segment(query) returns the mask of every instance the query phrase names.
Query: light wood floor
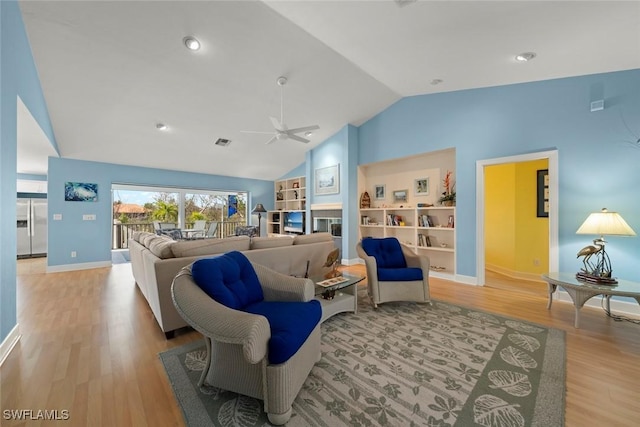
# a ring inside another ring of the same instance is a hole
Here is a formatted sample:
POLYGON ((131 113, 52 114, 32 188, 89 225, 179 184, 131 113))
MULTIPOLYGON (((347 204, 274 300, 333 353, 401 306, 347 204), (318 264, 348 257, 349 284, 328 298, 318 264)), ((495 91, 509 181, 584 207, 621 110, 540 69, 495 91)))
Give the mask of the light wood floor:
MULTIPOLYGON (((0 369, 1 409, 67 409, 70 414, 70 421, 59 421, 60 426, 183 426, 183 420, 157 353, 200 338, 196 332, 184 331, 168 342, 158 327, 146 302, 134 284, 129 264, 119 264, 112 267, 74 272, 44 274, 44 260, 19 261, 17 282, 18 300, 18 317, 22 338, 0 369)), ((595 426, 633 426, 640 420, 640 326, 607 318, 601 310, 587 307, 582 310, 581 329, 573 329, 573 306, 556 301, 549 312, 546 308, 546 296, 529 292, 464 285, 431 278, 432 298, 534 322, 566 331, 567 359, 566 425, 570 427, 595 426)), ((2 421, 1 426, 50 425, 55 423, 2 421)), ((352 271, 364 273, 363 267, 350 267, 352 271)))

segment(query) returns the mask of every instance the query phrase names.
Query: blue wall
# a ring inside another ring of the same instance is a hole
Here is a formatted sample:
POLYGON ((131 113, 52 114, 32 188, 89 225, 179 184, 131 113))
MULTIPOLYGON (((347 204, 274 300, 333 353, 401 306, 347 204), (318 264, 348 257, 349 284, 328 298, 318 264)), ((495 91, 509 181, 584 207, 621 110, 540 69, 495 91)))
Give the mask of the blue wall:
POLYGON ((17 96, 21 98, 56 150, 57 148, 47 110, 18 5, 16 1, 0 1, 0 140, 1 144, 0 157, 0 244, 0 343, 4 340, 17 323, 16 310, 16 182, 17 125, 17 96))
MULTIPOLYGON (((111 261, 111 183, 120 183, 172 187, 195 188, 202 190, 249 191, 248 207, 253 207, 254 201, 264 204, 267 209, 274 209, 274 185, 272 181, 248 179, 164 170, 58 158, 49 158, 48 179, 48 203, 49 219, 54 214, 62 214, 62 221, 49 221, 48 234, 48 266, 54 266, 81 263, 106 262, 111 261), (98 202, 64 202, 64 185, 66 181, 98 183, 98 202), (96 221, 82 221, 83 214, 96 214, 96 221), (77 258, 70 258, 71 251, 77 251, 77 258)), ((257 215, 255 221, 257 225, 257 215)))
MULTIPOLYGON (((606 207, 621 214, 636 232, 640 232, 640 199, 637 192, 640 187, 640 148, 627 143, 640 137, 640 70, 628 71, 404 98, 361 126, 359 130, 359 165, 452 147, 456 147, 457 229, 457 274, 476 277, 475 163, 479 160, 556 149, 559 156, 559 234, 560 270, 577 271, 581 264, 575 257, 578 250, 587 245, 594 236, 579 236, 574 233, 589 214, 606 207), (595 87, 604 92, 605 110, 590 113, 591 95, 595 87), (635 134, 630 134, 622 119, 635 134)), ((637 267, 640 251, 640 238, 608 237, 608 250, 612 258, 614 276, 640 282, 640 271, 637 267)))

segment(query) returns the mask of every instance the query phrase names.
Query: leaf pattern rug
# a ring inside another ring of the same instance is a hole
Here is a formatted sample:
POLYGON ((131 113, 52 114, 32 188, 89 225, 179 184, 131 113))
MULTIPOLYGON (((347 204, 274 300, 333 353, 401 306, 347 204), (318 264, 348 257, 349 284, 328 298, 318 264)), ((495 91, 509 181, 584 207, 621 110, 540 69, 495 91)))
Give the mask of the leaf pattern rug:
MULTIPOLYGON (((286 426, 426 426, 431 427, 468 426, 493 426, 510 427, 533 426, 555 427, 564 425, 565 377, 565 339, 563 331, 437 301, 431 305, 411 303, 385 303, 374 310, 364 294, 356 314, 342 312, 322 324, 322 359, 315 365, 293 405, 293 416, 286 426)), ((204 341, 198 341, 159 354, 163 363, 188 426, 269 426, 262 401, 212 387, 197 388, 197 383, 205 361, 204 341)))

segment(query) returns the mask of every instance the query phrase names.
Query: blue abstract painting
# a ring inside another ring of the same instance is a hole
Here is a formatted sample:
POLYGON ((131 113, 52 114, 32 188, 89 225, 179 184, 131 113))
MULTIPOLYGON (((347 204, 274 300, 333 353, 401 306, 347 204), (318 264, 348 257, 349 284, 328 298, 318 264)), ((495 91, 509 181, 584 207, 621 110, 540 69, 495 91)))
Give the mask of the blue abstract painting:
POLYGON ((98 197, 98 193, 97 184, 89 183, 69 182, 65 182, 65 201, 75 201, 92 202, 96 202, 98 197))

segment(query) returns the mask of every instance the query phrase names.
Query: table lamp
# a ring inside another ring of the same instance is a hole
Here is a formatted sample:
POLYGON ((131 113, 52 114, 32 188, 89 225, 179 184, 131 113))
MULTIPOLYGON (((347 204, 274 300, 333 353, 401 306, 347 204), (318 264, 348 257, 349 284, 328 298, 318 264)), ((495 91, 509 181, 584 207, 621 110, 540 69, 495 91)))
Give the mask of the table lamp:
POLYGON ((631 236, 637 235, 634 231, 617 212, 610 212, 604 207, 601 212, 591 213, 588 217, 575 233, 578 234, 592 234, 601 236, 593 240, 593 245, 586 246, 578 252, 577 257, 584 257, 583 262, 583 268, 576 275, 577 279, 600 284, 616 284, 617 280, 612 277, 612 272, 611 263, 608 255, 605 250, 605 244, 604 235, 631 236), (595 255, 595 261, 591 260, 595 255))
POLYGON ((266 213, 267 211, 261 203, 258 203, 254 208, 252 211, 252 214, 258 214, 258 236, 260 236, 261 216, 262 213, 266 213))

